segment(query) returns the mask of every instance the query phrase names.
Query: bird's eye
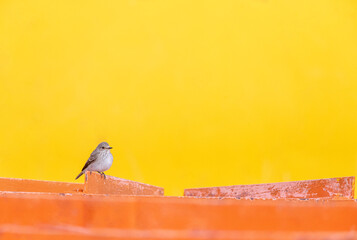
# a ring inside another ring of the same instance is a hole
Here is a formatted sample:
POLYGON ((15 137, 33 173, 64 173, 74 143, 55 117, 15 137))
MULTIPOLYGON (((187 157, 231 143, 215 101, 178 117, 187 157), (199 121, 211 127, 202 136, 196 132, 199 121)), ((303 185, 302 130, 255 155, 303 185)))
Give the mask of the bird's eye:
POLYGON ((102 147, 103 150, 105 147, 102 147))

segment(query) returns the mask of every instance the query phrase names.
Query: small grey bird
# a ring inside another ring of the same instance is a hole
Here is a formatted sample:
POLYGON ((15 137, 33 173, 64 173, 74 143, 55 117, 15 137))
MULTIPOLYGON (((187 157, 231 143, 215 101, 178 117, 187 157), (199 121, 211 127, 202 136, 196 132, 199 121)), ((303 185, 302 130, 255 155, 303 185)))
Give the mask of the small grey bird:
POLYGON ((104 173, 104 171, 108 170, 111 166, 113 162, 113 157, 110 151, 110 149, 112 149, 107 142, 101 142, 91 154, 89 158, 82 169, 81 173, 75 178, 77 179, 83 174, 87 171, 96 171, 102 175, 103 174, 105 180, 106 176, 104 173))

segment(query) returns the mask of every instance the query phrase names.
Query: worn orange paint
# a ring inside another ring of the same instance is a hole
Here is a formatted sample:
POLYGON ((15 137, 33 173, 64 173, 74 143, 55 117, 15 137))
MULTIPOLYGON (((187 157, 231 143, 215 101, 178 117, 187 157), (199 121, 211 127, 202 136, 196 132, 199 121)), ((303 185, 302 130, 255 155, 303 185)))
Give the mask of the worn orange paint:
POLYGON ((132 195, 164 195, 164 188, 153 186, 151 185, 109 176, 105 179, 95 172, 87 174, 86 180, 84 184, 78 183, 59 182, 49 181, 45 181, 10 178, 0 178, 0 192, 10 191, 11 192, 31 192, 54 193, 75 193, 98 194, 109 194, 132 195))
POLYGON ((62 193, 78 193, 83 192, 84 184, 75 183, 61 182, 47 181, 31 180, 26 179, 6 178, 0 178, 0 191, 4 191, 25 192, 39 192, 62 193))
POLYGON ((164 195, 164 189, 160 187, 128 180, 110 176, 106 176, 106 179, 99 174, 95 172, 86 173, 84 192, 86 193, 103 194, 109 194, 132 195, 164 195))
POLYGON ((342 178, 335 178, 301 181, 250 185, 241 185, 218 187, 201 188, 185 189, 184 196, 205 197, 225 197, 248 198, 280 199, 299 198, 312 198, 335 199, 353 199, 354 195, 354 187, 355 177, 344 177, 342 178))
POLYGON ((337 231, 349 231, 357 228, 357 202, 353 200, 330 201, 324 200, 312 200, 308 201, 294 200, 244 200, 230 199, 173 197, 151 196, 117 196, 113 198, 100 195, 86 196, 80 195, 66 196, 55 194, 46 195, 25 193, 12 196, 10 192, 0 197, 0 225, 14 225, 31 226, 40 225, 81 227, 91 229, 103 229, 176 230, 245 231, 324 231, 332 232, 337 231))

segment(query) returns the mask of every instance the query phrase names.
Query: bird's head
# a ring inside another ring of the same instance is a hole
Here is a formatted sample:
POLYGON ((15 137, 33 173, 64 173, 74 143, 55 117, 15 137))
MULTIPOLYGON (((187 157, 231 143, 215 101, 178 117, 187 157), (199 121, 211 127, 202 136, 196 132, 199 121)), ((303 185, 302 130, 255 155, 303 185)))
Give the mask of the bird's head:
POLYGON ((100 151, 106 151, 112 149, 112 146, 111 148, 107 142, 103 142, 101 143, 97 146, 97 149, 100 151))

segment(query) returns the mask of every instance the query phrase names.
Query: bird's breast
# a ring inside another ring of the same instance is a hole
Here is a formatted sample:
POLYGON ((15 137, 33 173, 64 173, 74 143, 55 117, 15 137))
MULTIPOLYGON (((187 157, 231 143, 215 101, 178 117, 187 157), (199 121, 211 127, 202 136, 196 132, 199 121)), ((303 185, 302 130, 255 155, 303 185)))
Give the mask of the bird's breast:
POLYGON ((113 156, 110 152, 105 154, 104 154, 100 156, 98 160, 95 162, 91 168, 92 170, 97 171, 103 172, 109 169, 111 166, 113 162, 113 156))
POLYGON ((110 168, 113 162, 113 155, 109 152, 110 153, 105 156, 105 161, 104 159, 103 165, 106 165, 103 167, 108 167, 108 169, 110 168))

